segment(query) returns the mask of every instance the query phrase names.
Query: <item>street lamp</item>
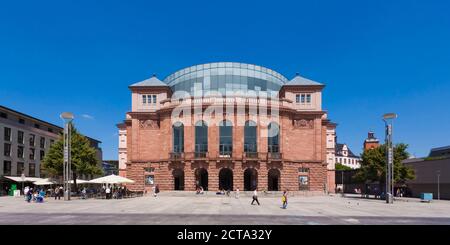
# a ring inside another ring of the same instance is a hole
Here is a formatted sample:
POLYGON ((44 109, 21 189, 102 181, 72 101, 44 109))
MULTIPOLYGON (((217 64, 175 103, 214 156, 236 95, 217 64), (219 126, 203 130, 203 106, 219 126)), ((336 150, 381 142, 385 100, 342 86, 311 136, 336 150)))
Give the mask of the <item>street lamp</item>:
POLYGON ((397 114, 393 113, 387 113, 383 115, 383 120, 385 123, 385 140, 387 160, 386 183, 386 203, 392 204, 393 202, 393 196, 394 190, 393 192, 394 187, 393 164, 393 154, 392 131, 392 121, 397 118, 397 114))
POLYGON ((25 178, 25 174, 23 172, 23 167, 22 170, 21 178, 22 182, 22 193, 25 194, 24 191, 24 186, 25 178))
POLYGON ((438 200, 440 200, 440 170, 438 170, 437 173, 437 180, 438 194, 437 192, 438 196, 438 200))
POLYGON ((71 124, 70 124, 74 117, 72 113, 68 112, 65 112, 60 115, 64 122, 64 156, 63 171, 64 195, 64 199, 65 201, 70 200, 71 188, 70 180, 71 178, 71 156, 70 152, 71 144, 71 124))

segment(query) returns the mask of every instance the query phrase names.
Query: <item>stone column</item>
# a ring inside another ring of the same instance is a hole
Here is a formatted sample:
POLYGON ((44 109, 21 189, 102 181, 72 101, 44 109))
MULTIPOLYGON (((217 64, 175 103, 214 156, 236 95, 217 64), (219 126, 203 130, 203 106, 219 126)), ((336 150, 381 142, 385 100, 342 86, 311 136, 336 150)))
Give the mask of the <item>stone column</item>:
POLYGON ((265 161, 260 161, 259 163, 258 176, 258 190, 262 191, 264 190, 268 190, 268 175, 267 162, 265 161))
POLYGON ((233 177, 233 190, 236 190, 238 187, 240 191, 244 191, 244 172, 243 168, 242 161, 236 161, 234 162, 233 177))
POLYGON ((187 161, 185 162, 184 173, 184 190, 189 191, 195 191, 195 176, 194 169, 192 169, 192 165, 191 161, 187 161))
POLYGON ((208 172, 208 190, 211 191, 217 191, 219 187, 219 178, 218 174, 217 162, 212 160, 213 161, 209 161, 209 166, 207 170, 208 172))

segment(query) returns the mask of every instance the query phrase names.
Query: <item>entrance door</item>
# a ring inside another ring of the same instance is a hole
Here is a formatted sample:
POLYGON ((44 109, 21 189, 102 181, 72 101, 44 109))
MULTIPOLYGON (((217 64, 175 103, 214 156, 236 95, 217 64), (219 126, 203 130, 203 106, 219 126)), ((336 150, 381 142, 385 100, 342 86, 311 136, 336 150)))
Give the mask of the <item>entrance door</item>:
POLYGON ((233 173, 231 169, 227 168, 224 168, 220 170, 219 175, 219 189, 224 190, 233 190, 233 173))
POLYGON ((244 190, 247 191, 252 191, 256 189, 257 187, 257 172, 255 169, 247 168, 244 172, 244 190))
POLYGON ((279 189, 280 173, 278 169, 270 169, 268 173, 268 190, 271 191, 279 191, 279 189))
POLYGON ((197 187, 199 187, 201 186, 205 191, 208 190, 208 173, 206 169, 202 168, 196 170, 196 183, 197 187))
POLYGON ((174 184, 174 190, 184 190, 184 171, 183 171, 179 169, 175 169, 173 172, 174 184))

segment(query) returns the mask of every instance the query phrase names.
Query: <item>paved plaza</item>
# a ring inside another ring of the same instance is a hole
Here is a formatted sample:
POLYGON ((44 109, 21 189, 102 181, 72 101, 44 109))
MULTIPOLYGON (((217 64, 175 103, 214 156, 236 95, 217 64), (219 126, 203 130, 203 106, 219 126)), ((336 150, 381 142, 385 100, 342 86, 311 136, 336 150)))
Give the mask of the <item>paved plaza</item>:
POLYGON ((98 199, 80 200, 76 199, 68 202, 49 199, 44 203, 27 203, 22 198, 6 197, 0 197, 0 224, 146 224, 253 224, 257 225, 266 224, 305 224, 309 225, 346 224, 450 224, 450 201, 434 201, 430 203, 422 203, 416 199, 398 201, 391 205, 385 204, 382 200, 366 199, 361 199, 353 197, 327 196, 300 196, 290 197, 288 209, 281 209, 280 198, 276 197, 260 197, 260 205, 250 205, 251 197, 243 196, 238 199, 224 196, 182 196, 162 195, 157 197, 149 196, 117 200, 106 200, 98 199))

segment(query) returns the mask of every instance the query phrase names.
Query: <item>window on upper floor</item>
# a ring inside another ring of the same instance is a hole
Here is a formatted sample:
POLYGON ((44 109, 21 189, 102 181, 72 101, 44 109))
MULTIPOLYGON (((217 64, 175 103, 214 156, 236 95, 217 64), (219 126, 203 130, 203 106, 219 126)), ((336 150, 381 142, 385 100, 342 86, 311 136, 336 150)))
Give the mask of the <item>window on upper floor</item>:
POLYGON ((25 124, 25 120, 21 118, 20 117, 18 122, 21 124, 25 124))
POLYGON ((4 143, 4 156, 11 156, 11 144, 7 143, 4 143))
POLYGON ((35 135, 31 134, 28 136, 30 136, 29 141, 30 146, 35 146, 35 135))
POLYGON ((9 128, 5 127, 4 130, 4 140, 7 141, 11 141, 11 128, 9 128))
POLYGON ((296 94, 296 103, 299 104, 311 104, 311 94, 309 93, 303 93, 301 94, 296 94))
POLYGON ((3 112, 0 112, 0 117, 3 118, 7 118, 7 114, 3 112))
POLYGON ((20 144, 24 144, 24 132, 22 131, 18 131, 18 143, 20 144))
POLYGON ((145 105, 156 105, 157 101, 157 95, 151 94, 144 94, 146 95, 142 95, 142 104, 145 105))

